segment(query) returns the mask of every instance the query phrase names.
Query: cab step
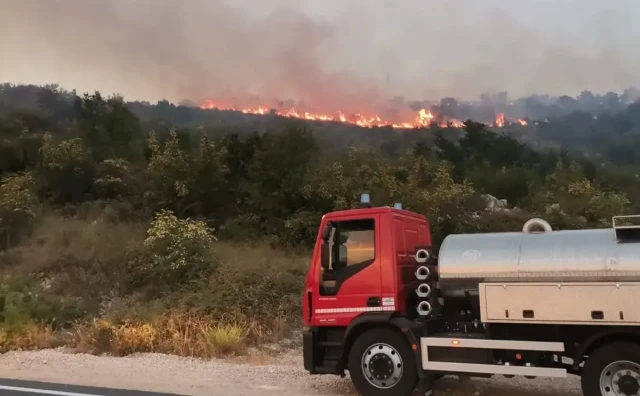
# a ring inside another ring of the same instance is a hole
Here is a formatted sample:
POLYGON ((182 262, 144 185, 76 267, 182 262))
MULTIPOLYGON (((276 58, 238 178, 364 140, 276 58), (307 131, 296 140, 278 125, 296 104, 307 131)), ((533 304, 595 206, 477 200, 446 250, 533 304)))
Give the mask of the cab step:
POLYGON ((323 366, 318 366, 314 369, 317 374, 338 374, 337 366, 335 365, 321 365, 323 366))
POLYGON ((322 341, 318 343, 320 345, 318 346, 335 348, 338 347, 342 347, 343 345, 343 343, 342 342, 330 341, 322 341))

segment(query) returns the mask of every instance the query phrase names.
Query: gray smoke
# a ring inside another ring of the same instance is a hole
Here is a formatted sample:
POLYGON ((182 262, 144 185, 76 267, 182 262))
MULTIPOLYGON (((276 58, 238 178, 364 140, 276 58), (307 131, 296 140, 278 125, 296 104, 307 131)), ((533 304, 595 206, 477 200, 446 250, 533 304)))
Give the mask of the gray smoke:
POLYGON ((121 93, 128 99, 218 99, 230 104, 273 103, 273 99, 296 99, 320 109, 356 111, 398 94, 410 99, 438 99, 445 96, 474 99, 484 92, 508 91, 511 97, 539 93, 576 95, 585 88, 595 92, 618 91, 640 83, 640 53, 633 48, 639 32, 640 4, 637 0, 540 0, 536 1, 470 0, 376 0, 51 0, 0 0, 0 81, 43 84, 52 82, 84 92, 98 89, 106 93, 121 93))

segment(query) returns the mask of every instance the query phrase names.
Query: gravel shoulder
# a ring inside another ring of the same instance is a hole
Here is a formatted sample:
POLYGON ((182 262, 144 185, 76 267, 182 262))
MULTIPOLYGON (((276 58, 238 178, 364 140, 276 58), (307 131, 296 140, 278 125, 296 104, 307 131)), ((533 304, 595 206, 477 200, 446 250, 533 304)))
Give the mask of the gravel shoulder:
MULTIPOLYGON (((303 369, 301 351, 297 350, 284 353, 276 358, 270 358, 263 355, 254 355, 241 360, 203 360, 156 354, 142 354, 125 357, 94 356, 67 352, 63 349, 30 352, 10 352, 0 356, 0 378, 25 380, 172 393, 193 396, 247 396, 270 395, 297 396, 356 396, 348 377, 342 379, 335 376, 311 376, 303 369)), ((572 376, 566 379, 536 379, 514 378, 472 379, 470 384, 460 383, 456 377, 446 377, 438 381, 436 395, 459 396, 557 396, 581 396, 578 378, 572 376)))

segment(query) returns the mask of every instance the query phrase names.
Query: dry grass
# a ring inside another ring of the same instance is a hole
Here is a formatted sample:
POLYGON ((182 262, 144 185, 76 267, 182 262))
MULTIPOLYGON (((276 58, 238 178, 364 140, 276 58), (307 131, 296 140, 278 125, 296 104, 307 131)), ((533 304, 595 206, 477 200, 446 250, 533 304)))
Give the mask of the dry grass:
POLYGON ((113 295, 128 293, 131 289, 132 274, 131 258, 139 251, 145 236, 145 228, 143 224, 110 222, 99 220, 87 221, 71 218, 66 218, 50 213, 44 216, 34 234, 20 246, 9 251, 0 259, 0 275, 29 277, 46 283, 48 294, 81 299, 85 306, 84 310, 95 312, 105 299, 113 295))
POLYGON ((234 355, 242 355, 247 351, 249 338, 249 327, 239 323, 213 323, 202 317, 183 315, 169 315, 158 318, 150 323, 131 321, 116 323, 101 319, 94 320, 88 324, 77 327, 74 331, 74 339, 73 344, 79 351, 93 353, 109 353, 119 356, 143 352, 155 352, 186 356, 207 358, 234 355))
POLYGON ((227 324, 219 324, 211 327, 209 326, 203 329, 203 334, 206 340, 216 354, 221 355, 237 354, 244 353, 246 345, 245 342, 247 335, 247 330, 239 325, 227 324))
POLYGON ((31 350, 49 348, 55 347, 60 345, 64 342, 60 336, 54 333, 52 326, 45 324, 41 324, 34 322, 29 322, 18 327, 7 329, 0 328, 0 351, 5 352, 11 350, 31 350))
POLYGON ((50 213, 43 218, 31 237, 21 246, 11 251, 11 255, 20 265, 20 271, 34 273, 50 270, 58 263, 60 258, 71 258, 80 262, 110 262, 121 259, 127 251, 140 247, 145 236, 145 225, 140 223, 127 223, 109 222, 98 219, 91 221, 63 217, 50 213))

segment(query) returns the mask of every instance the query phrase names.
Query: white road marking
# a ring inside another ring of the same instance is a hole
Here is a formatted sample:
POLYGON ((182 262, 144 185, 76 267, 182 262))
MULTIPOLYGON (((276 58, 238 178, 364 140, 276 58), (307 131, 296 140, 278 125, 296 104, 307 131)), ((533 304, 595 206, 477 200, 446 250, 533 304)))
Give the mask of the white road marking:
POLYGON ((103 395, 98 395, 85 393, 71 392, 59 391, 40 389, 32 388, 16 387, 0 385, 0 390, 5 390, 19 392, 25 392, 40 394, 60 396, 105 396, 103 395))

